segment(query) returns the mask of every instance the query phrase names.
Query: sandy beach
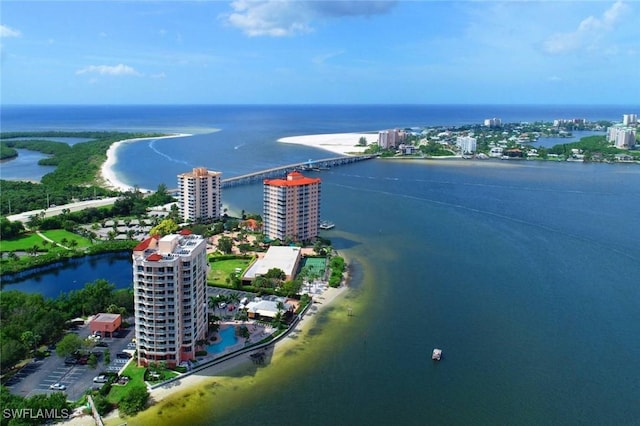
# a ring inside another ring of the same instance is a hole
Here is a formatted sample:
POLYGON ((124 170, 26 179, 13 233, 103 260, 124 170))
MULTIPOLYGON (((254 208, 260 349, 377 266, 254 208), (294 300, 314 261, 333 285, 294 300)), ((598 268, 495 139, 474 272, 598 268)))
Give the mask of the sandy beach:
MULTIPOLYGON (((211 380, 220 375, 224 372, 244 364, 250 364, 252 362, 248 354, 244 354, 204 369, 180 379, 179 384, 173 383, 150 390, 150 397, 154 404, 160 402, 168 396, 211 380)), ((320 297, 315 297, 323 303, 319 305, 319 311, 330 305, 333 301, 347 290, 347 286, 343 285, 338 288, 327 288, 320 297)), ((315 319, 317 313, 307 313, 295 327, 293 331, 297 334, 305 332, 315 319)), ((291 345, 297 342, 288 335, 274 345, 275 354, 282 352, 291 345)))
MULTIPOLYGON (((225 373, 238 367, 253 363, 248 354, 243 354, 189 375, 184 376, 177 381, 161 386, 150 391, 150 402, 154 405, 172 395, 181 394, 189 390, 223 377, 225 373)), ((289 334, 273 346, 274 357, 285 352, 291 346, 300 343, 299 335, 306 333, 313 324, 318 313, 330 306, 333 302, 347 291, 348 286, 344 284, 338 288, 327 287, 320 295, 314 296, 319 302, 317 311, 311 310, 303 317, 289 334)), ((74 426, 95 425, 92 416, 84 415, 67 421, 63 424, 74 426)), ((106 425, 118 425, 123 423, 123 419, 119 415, 118 410, 115 410, 103 418, 106 425)))
MULTIPOLYGON (((107 151, 107 159, 100 168, 100 176, 103 180, 106 187, 123 192, 133 190, 132 186, 126 184, 118 179, 118 177, 113 169, 117 162, 117 152, 120 147, 125 144, 133 143, 145 140, 156 139, 160 139, 182 137, 191 136, 191 134, 176 134, 172 135, 158 137, 140 138, 129 139, 115 142, 111 145, 107 151)), ((138 189, 144 192, 152 191, 150 189, 140 188, 138 189)))
POLYGON ((367 140, 367 145, 378 142, 378 134, 366 133, 337 133, 335 134, 324 134, 287 137, 279 139, 278 142, 285 143, 303 145, 321 149, 342 155, 351 155, 363 153, 367 147, 357 145, 362 136, 367 140))

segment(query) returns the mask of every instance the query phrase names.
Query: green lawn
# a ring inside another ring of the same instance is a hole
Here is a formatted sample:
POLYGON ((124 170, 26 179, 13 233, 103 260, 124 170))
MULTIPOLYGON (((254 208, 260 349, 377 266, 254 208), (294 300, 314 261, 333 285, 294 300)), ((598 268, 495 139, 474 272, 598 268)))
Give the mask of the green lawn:
MULTIPOLYGON (((43 239, 35 233, 29 233, 15 239, 4 239, 0 240, 0 250, 4 252, 17 251, 27 251, 35 245, 42 249, 46 248, 47 250, 51 251, 54 247, 50 244, 43 245, 43 239)), ((76 234, 63 230, 49 230, 43 231, 41 233, 57 243, 61 243, 61 239, 67 238, 67 245, 69 248, 69 242, 73 240, 77 241, 76 249, 79 249, 91 246, 91 242, 87 239, 76 234)))
POLYGON ((52 230, 42 231, 40 232, 49 238, 54 241, 61 244, 62 239, 66 238, 67 242, 66 246, 70 248, 69 242, 73 240, 77 241, 76 249, 88 247, 93 244, 87 239, 71 232, 65 230, 59 229, 57 230, 52 230))
POLYGON ((146 386, 144 380, 144 375, 146 371, 146 367, 138 367, 134 359, 128 365, 123 372, 122 375, 130 377, 129 382, 125 385, 113 385, 107 397, 107 400, 112 403, 116 404, 128 393, 129 389, 139 386, 146 386))
POLYGON ((35 233, 29 233, 15 239, 4 239, 0 240, 0 250, 4 252, 13 251, 26 251, 36 245, 41 248, 43 247, 42 244, 43 239, 35 233))
POLYGON ((208 275, 208 282, 211 284, 226 284, 226 279, 230 274, 235 272, 236 268, 241 268, 243 274, 250 263, 251 263, 252 259, 224 259, 226 260, 210 261, 210 269, 208 275))
MULTIPOLYGON (((147 367, 138 367, 134 359, 126 368, 121 375, 130 377, 129 382, 125 385, 113 385, 107 397, 108 401, 115 404, 119 402, 133 387, 146 386, 144 380, 145 372, 147 371, 147 367)), ((172 378, 178 376, 178 372, 166 369, 161 372, 161 380, 167 380, 172 378)), ((159 381, 155 382, 149 382, 152 384, 159 383, 159 381)))

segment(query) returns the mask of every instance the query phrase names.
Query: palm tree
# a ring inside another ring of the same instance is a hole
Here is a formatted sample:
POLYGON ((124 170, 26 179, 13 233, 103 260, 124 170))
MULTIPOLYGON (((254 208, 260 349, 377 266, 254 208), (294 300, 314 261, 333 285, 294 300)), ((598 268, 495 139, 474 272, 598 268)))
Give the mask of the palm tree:
POLYGON ((69 241, 69 246, 73 248, 77 246, 78 244, 77 240, 73 239, 69 241))
POLYGON ((60 242, 63 246, 67 246, 68 242, 68 239, 65 237, 63 237, 60 242))
POLYGON ((277 312, 274 318, 274 325, 279 329, 283 328, 284 327, 283 318, 283 311, 285 310, 285 306, 283 302, 282 301, 278 301, 276 305, 277 309, 277 312))

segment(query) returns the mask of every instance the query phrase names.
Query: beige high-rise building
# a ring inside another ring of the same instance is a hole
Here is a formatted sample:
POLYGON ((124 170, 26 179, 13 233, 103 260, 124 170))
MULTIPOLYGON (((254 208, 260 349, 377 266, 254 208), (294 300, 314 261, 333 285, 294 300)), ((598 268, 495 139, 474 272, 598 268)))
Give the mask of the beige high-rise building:
POLYGON ((183 173, 178 175, 178 189, 179 209, 182 220, 200 223, 212 222, 220 218, 221 202, 221 172, 210 171, 202 167, 192 169, 192 172, 183 173))
POLYGON ((138 365, 147 365, 151 363, 166 362, 170 367, 195 358, 196 342, 207 337, 207 275, 206 238, 183 229, 179 234, 168 235, 161 238, 151 237, 137 245, 133 250, 133 279, 135 314, 135 331, 138 365))
POLYGON ((295 171, 288 174, 285 179, 270 179, 264 180, 263 217, 263 230, 266 236, 272 239, 300 241, 310 240, 318 236, 320 219, 320 204, 321 182, 320 178, 311 178, 303 176, 300 172, 295 171))

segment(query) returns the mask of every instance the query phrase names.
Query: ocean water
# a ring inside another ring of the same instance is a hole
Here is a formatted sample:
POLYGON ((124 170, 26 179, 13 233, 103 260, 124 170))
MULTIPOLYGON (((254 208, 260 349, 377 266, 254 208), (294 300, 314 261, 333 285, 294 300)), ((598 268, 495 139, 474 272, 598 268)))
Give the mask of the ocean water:
POLYGON ((279 138, 298 135, 345 132, 372 132, 392 128, 458 125, 483 122, 485 118, 498 117, 504 122, 549 121, 558 118, 584 118, 590 120, 603 119, 621 121, 623 113, 639 110, 639 106, 615 106, 473 105, 377 105, 361 106, 345 105, 241 106, 206 105, 150 106, 4 106, 0 107, 0 130, 4 132, 35 130, 112 130, 140 132, 189 133, 193 137, 150 140, 125 145, 118 152, 119 161, 114 169, 124 183, 154 190, 161 182, 173 189, 177 184, 177 174, 202 166, 223 172, 223 178, 290 163, 333 157, 332 153, 312 148, 276 143, 279 138))
MULTIPOLYGON (((127 422, 131 424, 274 425, 305 423, 313 425, 536 424, 638 424, 640 420, 640 288, 638 284, 640 227, 640 166, 624 165, 513 161, 412 161, 372 160, 311 174, 322 178, 322 216, 336 223, 335 229, 323 233, 350 262, 351 287, 345 297, 318 314, 308 334, 299 333, 284 353, 274 355, 265 366, 245 366, 198 388, 181 392, 127 422), (433 347, 443 348, 443 360, 436 364, 429 359, 433 347)), ((192 165, 195 159, 228 175, 303 160, 310 155, 326 157, 325 152, 275 143, 276 138, 298 134, 374 130, 391 127, 449 124, 475 117, 482 119, 497 116, 508 122, 571 117, 614 119, 639 108, 507 107, 484 112, 482 108, 390 107, 305 107, 193 107, 191 113, 175 113, 175 132, 188 127, 220 130, 186 138, 159 141, 152 147, 168 156, 160 156, 145 142, 126 146, 121 171, 134 183, 149 187, 169 179, 173 169, 192 165), (231 155, 245 147, 244 155, 231 155)), ((59 127, 94 126, 172 126, 169 113, 129 107, 130 122, 123 115, 59 120, 59 127)), ((226 189, 222 200, 235 209, 261 212, 262 189, 259 184, 226 189)))

